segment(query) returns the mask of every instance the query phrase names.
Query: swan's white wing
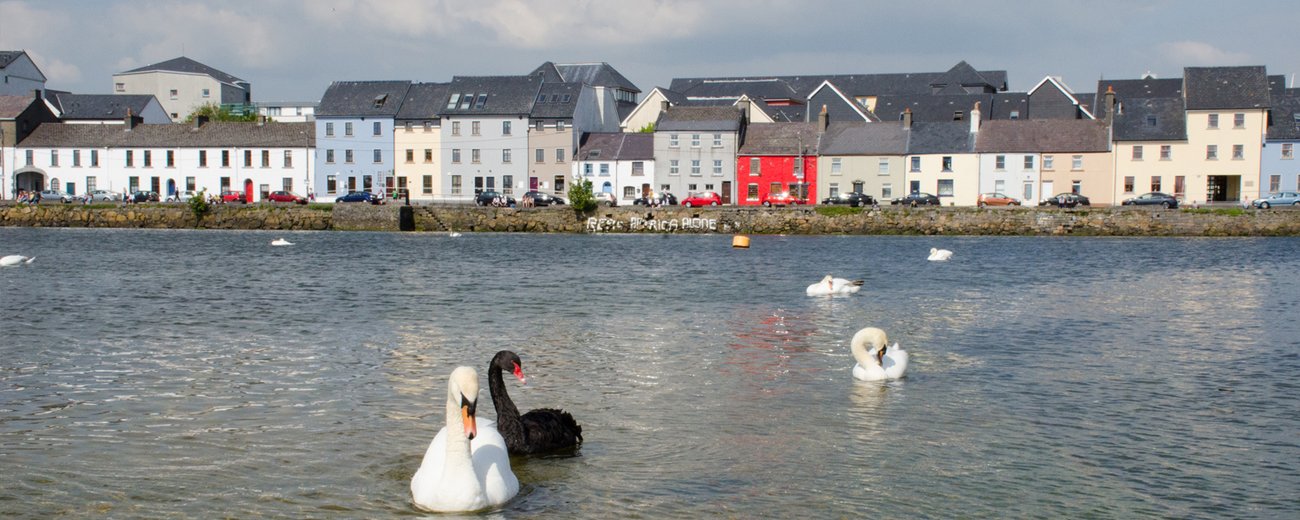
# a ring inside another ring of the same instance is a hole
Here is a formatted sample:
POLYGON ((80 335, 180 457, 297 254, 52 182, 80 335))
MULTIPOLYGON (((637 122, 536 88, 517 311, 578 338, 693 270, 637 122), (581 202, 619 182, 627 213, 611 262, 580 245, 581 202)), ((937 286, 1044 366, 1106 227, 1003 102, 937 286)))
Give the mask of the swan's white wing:
POLYGON ((909 362, 910 356, 907 351, 900 349, 897 344, 889 348, 884 359, 882 364, 884 373, 891 379, 897 379, 905 376, 909 362))
POLYGON ((478 435, 470 442, 475 472, 483 485, 489 506, 494 506, 502 504, 514 497, 519 492, 519 483, 511 468, 508 452, 504 438, 495 427, 495 422, 485 420, 477 426, 478 435))

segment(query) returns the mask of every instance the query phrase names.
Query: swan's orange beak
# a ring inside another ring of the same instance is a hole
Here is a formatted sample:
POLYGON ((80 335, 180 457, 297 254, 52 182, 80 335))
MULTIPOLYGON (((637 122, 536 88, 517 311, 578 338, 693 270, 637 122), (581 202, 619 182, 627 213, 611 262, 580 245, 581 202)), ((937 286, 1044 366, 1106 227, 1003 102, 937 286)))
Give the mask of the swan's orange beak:
POLYGON ((462 397, 462 403, 461 407, 464 432, 468 440, 472 440, 476 437, 477 433, 475 417, 475 404, 462 397))
POLYGON ((877 354, 877 359, 878 363, 883 363, 883 357, 885 356, 888 345, 882 345, 877 354))
POLYGON ((526 379, 523 373, 522 368, 518 363, 514 363, 514 367, 513 374, 522 384, 526 384, 526 379))

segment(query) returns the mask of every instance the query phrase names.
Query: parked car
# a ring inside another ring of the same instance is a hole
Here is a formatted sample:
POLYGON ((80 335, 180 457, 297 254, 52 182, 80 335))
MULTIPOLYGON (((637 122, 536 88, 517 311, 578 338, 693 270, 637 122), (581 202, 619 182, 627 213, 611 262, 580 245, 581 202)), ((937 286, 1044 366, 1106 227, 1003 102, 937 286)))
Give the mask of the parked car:
POLYGON ((154 202, 159 202, 160 198, 158 192, 148 191, 137 191, 132 193, 131 198, 131 202, 135 203, 154 202))
POLYGON ((307 204, 307 199, 291 192, 281 190, 283 191, 274 191, 268 194, 266 198, 269 202, 284 202, 302 204, 307 204))
POLYGON ((121 195, 106 190, 94 190, 86 195, 93 201, 121 201, 121 195))
POLYGON ((855 192, 850 192, 846 193, 841 193, 833 197, 828 197, 822 200, 821 204, 828 205, 848 205, 852 207, 869 206, 876 204, 876 200, 872 196, 855 192))
POLYGON ((368 202, 372 204, 382 204, 382 199, 378 196, 371 192, 365 191, 353 191, 341 196, 337 197, 335 203, 360 202, 368 202))
POLYGON ((1017 206, 1021 205, 1021 201, 1012 197, 999 193, 984 193, 979 195, 977 202, 978 206, 982 207, 989 206, 1017 206))
POLYGON ((515 207, 516 203, 514 197, 505 196, 499 192, 492 190, 486 190, 479 193, 475 198, 475 204, 479 206, 498 205, 505 205, 511 207, 515 207))
POLYGON ((232 202, 247 203, 244 192, 240 191, 226 190, 221 191, 221 201, 227 203, 232 202))
POLYGON ((677 205, 679 202, 676 196, 669 192, 657 192, 648 197, 644 196, 633 200, 633 205, 657 205, 661 206, 666 205, 677 205))
POLYGON ((566 203, 564 199, 547 193, 536 191, 529 191, 524 194, 523 198, 531 198, 533 206, 548 206, 553 204, 558 205, 562 205, 566 203))
POLYGON ((186 191, 182 192, 178 192, 166 198, 166 202, 187 202, 191 199, 197 194, 191 191, 186 191))
POLYGON ((1040 206, 1055 206, 1059 208, 1072 208, 1080 205, 1085 206, 1090 206, 1090 200, 1086 197, 1078 194, 1070 193, 1062 193, 1039 203, 1040 206))
POLYGON ((778 193, 771 193, 761 199, 761 204, 768 207, 773 206, 804 205, 808 203, 807 199, 798 196, 798 195, 787 192, 782 192, 778 193))
POLYGON ((935 195, 927 193, 916 192, 909 195, 891 200, 891 205, 907 205, 911 206, 928 205, 941 205, 940 199, 935 195))
POLYGON ((39 201, 43 203, 59 202, 63 203, 67 203, 71 201, 71 196, 56 190, 44 190, 39 193, 39 201))
POLYGON ((1300 206, 1300 193, 1294 192, 1280 192, 1270 194, 1263 198, 1252 200, 1250 204, 1253 208, 1267 209, 1273 206, 1300 206))
POLYGON ((1136 197, 1123 200, 1120 205, 1129 206, 1152 206, 1157 205, 1166 208, 1177 208, 1178 204, 1178 200, 1173 196, 1160 192, 1149 192, 1136 197))
POLYGON ((703 191, 705 192, 689 193, 682 201, 682 205, 687 207, 706 206, 717 206, 722 203, 720 195, 715 192, 709 191, 703 191))
POLYGON ((613 193, 607 192, 594 192, 593 196, 596 202, 600 205, 604 205, 610 207, 614 207, 618 205, 617 197, 613 193))

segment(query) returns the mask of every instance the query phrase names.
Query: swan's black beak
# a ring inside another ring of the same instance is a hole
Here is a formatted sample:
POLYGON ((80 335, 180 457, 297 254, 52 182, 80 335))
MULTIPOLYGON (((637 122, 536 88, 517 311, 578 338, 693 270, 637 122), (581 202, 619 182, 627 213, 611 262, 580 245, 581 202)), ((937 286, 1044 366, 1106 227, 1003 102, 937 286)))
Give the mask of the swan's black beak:
POLYGON ((515 377, 522 383, 520 384, 526 384, 526 379, 523 373, 522 368, 518 363, 514 363, 514 369, 512 372, 515 377))
POLYGON ((472 440, 476 437, 477 433, 475 415, 476 403, 469 401, 466 397, 462 395, 462 400, 461 407, 464 430, 467 439, 472 440))
POLYGON ((882 345, 879 350, 877 354, 877 359, 878 363, 883 363, 883 357, 884 357, 889 346, 885 345, 882 345))

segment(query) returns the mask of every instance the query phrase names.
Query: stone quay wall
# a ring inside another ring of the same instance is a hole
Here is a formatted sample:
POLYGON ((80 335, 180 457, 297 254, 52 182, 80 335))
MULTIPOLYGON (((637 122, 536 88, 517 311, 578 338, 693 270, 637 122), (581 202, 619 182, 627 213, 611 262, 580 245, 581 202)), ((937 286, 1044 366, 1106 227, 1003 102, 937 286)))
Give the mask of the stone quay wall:
MULTIPOLYGON (((922 235, 1239 236, 1300 236, 1300 210, 1246 210, 1231 207, 1167 210, 1120 208, 1048 209, 1040 208, 851 208, 840 207, 742 208, 629 207, 601 208, 581 216, 566 206, 543 208, 483 208, 459 205, 417 205, 410 208, 411 229, 426 232, 663 233, 922 235)), ((401 205, 352 204, 295 206, 266 204, 250 205, 216 205, 199 221, 185 205, 164 204, 121 205, 111 204, 58 204, 24 205, 0 205, 0 226, 55 227, 186 228, 273 230, 355 230, 396 231, 402 227, 401 205)))

